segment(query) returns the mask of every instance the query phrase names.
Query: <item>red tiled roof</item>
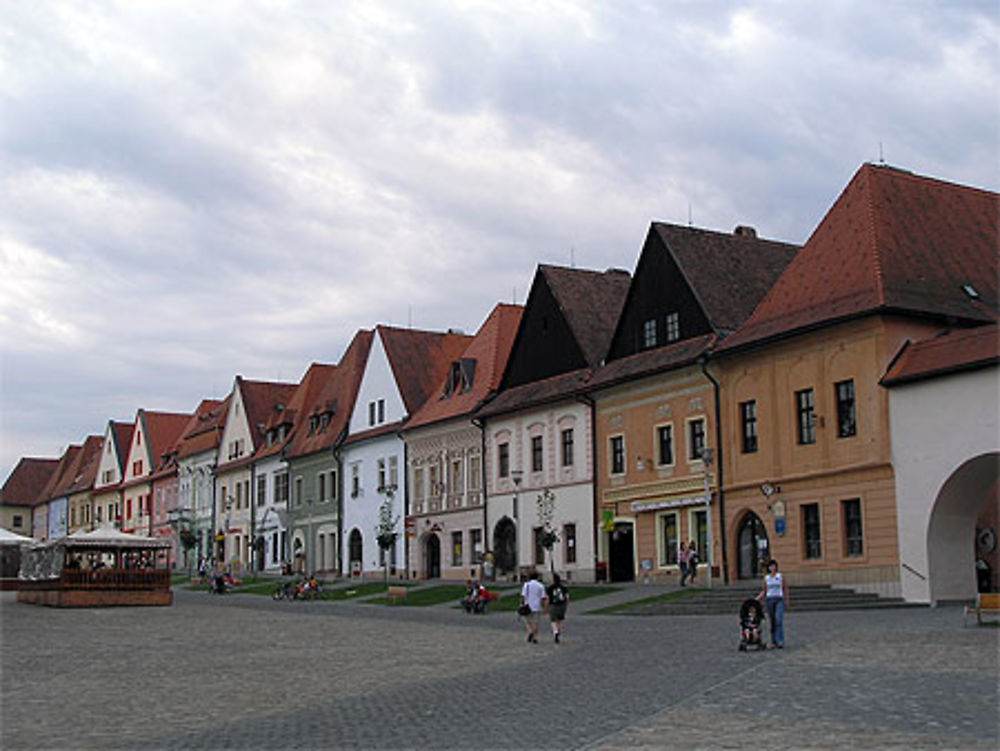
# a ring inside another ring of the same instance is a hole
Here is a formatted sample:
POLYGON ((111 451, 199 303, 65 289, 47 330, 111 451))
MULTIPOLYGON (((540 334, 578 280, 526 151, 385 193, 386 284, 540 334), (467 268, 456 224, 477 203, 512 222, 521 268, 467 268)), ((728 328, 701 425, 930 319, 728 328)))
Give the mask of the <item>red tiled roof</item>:
POLYGON ((164 455, 171 451, 187 426, 191 418, 191 414, 160 412, 141 410, 139 418, 143 424, 143 434, 146 441, 151 464, 155 467, 159 466, 164 455))
POLYGON ((332 364, 312 363, 309 367, 286 405, 279 409, 275 406, 272 410, 265 429, 270 430, 287 424, 289 431, 284 441, 276 441, 271 445, 262 444, 254 456, 257 460, 279 453, 290 442, 293 430, 308 430, 308 422, 311 415, 322 408, 322 404, 317 401, 319 396, 336 374, 337 366, 332 364))
POLYGON ((228 411, 229 397, 223 400, 207 399, 203 400, 189 420, 177 444, 177 458, 181 459, 218 448, 228 411))
POLYGON ((59 459, 37 458, 25 457, 20 459, 17 465, 0 490, 0 505, 28 506, 35 505, 60 463, 59 459))
POLYGON ((378 325, 375 331, 380 337, 396 382, 408 414, 413 414, 421 407, 441 381, 451 364, 471 342, 471 336, 451 332, 445 333, 400 328, 378 325))
POLYGON ((263 436, 262 431, 266 426, 271 413, 278 405, 287 405, 299 384, 282 382, 255 381, 247 380, 237 375, 238 386, 241 391, 247 420, 254 442, 253 450, 248 453, 255 453, 256 449, 260 447, 263 436))
POLYGON ((284 453, 287 458, 306 455, 330 449, 335 446, 345 432, 352 412, 374 335, 371 330, 358 330, 336 368, 316 397, 303 409, 308 416, 331 408, 333 412, 330 424, 323 430, 310 435, 307 430, 301 430, 301 421, 286 443, 284 453))
POLYGON ((676 261, 677 265, 700 304, 714 331, 721 333, 732 332, 747 319, 800 249, 797 245, 757 238, 755 232, 745 229, 740 233, 726 233, 657 222, 652 225, 676 261))
POLYGON ((447 386, 451 377, 451 364, 438 388, 406 423, 407 429, 471 413, 492 393, 498 388, 523 311, 521 306, 506 304, 498 304, 461 354, 461 360, 471 363, 474 369, 472 384, 466 391, 451 391, 447 386))
POLYGON ((997 268, 1000 197, 995 193, 920 176, 891 167, 866 164, 862 166, 749 320, 719 347, 724 350, 869 313, 888 312, 956 319, 969 322, 985 322, 998 320, 997 268), (979 298, 964 293, 963 285, 972 285, 979 298))
POLYGON ((120 472, 124 470, 135 427, 135 422, 118 422, 112 421, 111 423, 120 472))
POLYGON ((32 505, 40 505, 65 494, 61 491, 69 486, 73 478, 72 472, 74 463, 82 450, 82 445, 69 445, 60 458, 57 466, 42 492, 32 505))
POLYGON ((540 264, 538 271, 543 275, 567 322, 575 337, 587 364, 592 367, 600 363, 605 357, 628 291, 631 278, 629 272, 619 269, 612 269, 602 272, 540 264))
POLYGON ((103 436, 92 435, 87 437, 72 470, 74 475, 65 493, 75 493, 91 489, 94 485, 103 450, 104 440, 103 436))
POLYGON ((942 375, 976 369, 1000 363, 1000 328, 995 324, 951 332, 933 339, 905 343, 890 365, 886 374, 880 382, 885 386, 892 386, 942 375))

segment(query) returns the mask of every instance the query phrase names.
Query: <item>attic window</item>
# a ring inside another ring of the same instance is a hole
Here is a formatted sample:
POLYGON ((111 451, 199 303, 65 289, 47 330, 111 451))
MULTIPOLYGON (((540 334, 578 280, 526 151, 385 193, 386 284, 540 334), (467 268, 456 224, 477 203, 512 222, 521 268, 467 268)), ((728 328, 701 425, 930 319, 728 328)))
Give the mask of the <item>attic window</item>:
POLYGON ((977 290, 969 283, 962 285, 962 289, 969 298, 975 300, 979 300, 980 296, 977 290))
POLYGON ((331 418, 331 412, 328 411, 323 413, 320 417, 320 425, 319 427, 321 433, 329 426, 331 418))
POLYGON ((314 415, 309 418, 309 435, 314 435, 319 424, 319 420, 318 416, 314 415))
POLYGON ((445 396, 447 397, 457 393, 463 393, 469 390, 472 386, 474 379, 476 360, 471 358, 463 358, 453 362, 450 367, 448 380, 445 386, 445 396))

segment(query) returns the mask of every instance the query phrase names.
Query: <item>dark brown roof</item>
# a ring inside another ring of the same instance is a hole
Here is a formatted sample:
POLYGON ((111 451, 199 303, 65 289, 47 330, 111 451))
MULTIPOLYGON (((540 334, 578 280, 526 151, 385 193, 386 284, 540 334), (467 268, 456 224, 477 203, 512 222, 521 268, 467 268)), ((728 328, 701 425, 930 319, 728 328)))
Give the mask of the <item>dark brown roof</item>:
POLYGON ((698 300, 714 331, 725 334, 733 331, 747 319, 800 249, 797 245, 757 238, 753 230, 738 228, 741 232, 725 233, 690 227, 657 222, 652 225, 676 261, 690 288, 698 300))
POLYGON ((301 421, 284 446, 284 455, 288 458, 307 455, 333 448, 346 432, 373 339, 373 332, 368 330, 358 330, 333 373, 313 400, 304 406, 306 415, 317 414, 330 409, 332 413, 330 424, 323 430, 310 435, 308 430, 301 430, 301 421))
POLYGON ((124 470, 135 427, 135 422, 120 422, 112 421, 111 423, 117 458, 120 472, 124 470))
POLYGON ((461 354, 460 359, 451 363, 437 390, 407 422, 406 427, 411 428, 471 413, 492 393, 498 388, 523 311, 521 306, 506 304, 498 304, 461 354), (471 386, 465 390, 450 390, 451 368, 457 363, 461 368, 463 360, 469 367, 473 378, 471 386))
POLYGON ((246 417, 254 444, 248 452, 251 456, 262 444, 263 432, 272 411, 279 405, 287 405, 299 384, 284 382, 254 381, 237 376, 237 387, 241 391, 246 417))
POLYGON ((288 431, 284 441, 276 441, 269 446, 264 442, 255 454, 257 460, 279 453, 292 439, 292 430, 302 430, 308 433, 310 417, 325 410, 324 405, 318 401, 318 397, 335 376, 337 369, 336 365, 317 363, 312 363, 309 367, 286 405, 278 409, 277 405, 273 408, 266 427, 267 430, 277 429, 284 425, 288 431))
POLYGON ((996 365, 1000 362, 1000 331, 995 324, 951 332, 933 339, 905 343, 891 364, 881 382, 884 386, 893 386, 919 380, 996 365))
POLYGON ((590 390, 605 388, 623 382, 691 365, 708 352, 719 338, 713 334, 708 334, 648 350, 612 361, 595 371, 589 385, 590 390))
POLYGON ((191 415, 186 413, 171 413, 140 410, 138 419, 142 421, 143 427, 143 434, 147 443, 147 450, 153 469, 157 468, 160 464, 164 455, 171 452, 191 419, 191 415))
POLYGON ((457 359, 472 340, 470 336, 451 332, 445 333, 399 328, 380 325, 375 330, 380 337, 408 415, 415 413, 431 395, 444 376, 453 360, 457 359))
POLYGON ((540 264, 539 271, 544 277, 572 332, 588 365, 594 367, 604 359, 627 294, 631 277, 627 271, 612 268, 602 272, 540 264))
POLYGON ((720 346, 721 351, 866 314, 888 312, 969 322, 990 322, 998 319, 997 269, 1000 197, 995 193, 917 175, 894 168, 867 164, 862 166, 749 320, 720 346))
POLYGON ((17 506, 31 506, 37 502, 46 486, 59 466, 60 459, 36 458, 25 457, 20 459, 14 470, 8 477, 0 491, 0 505, 17 506))
POLYGON ((593 372, 590 368, 582 368, 570 372, 506 389, 500 392, 477 412, 477 417, 488 418, 515 411, 574 397, 586 393, 590 386, 590 382, 593 372))

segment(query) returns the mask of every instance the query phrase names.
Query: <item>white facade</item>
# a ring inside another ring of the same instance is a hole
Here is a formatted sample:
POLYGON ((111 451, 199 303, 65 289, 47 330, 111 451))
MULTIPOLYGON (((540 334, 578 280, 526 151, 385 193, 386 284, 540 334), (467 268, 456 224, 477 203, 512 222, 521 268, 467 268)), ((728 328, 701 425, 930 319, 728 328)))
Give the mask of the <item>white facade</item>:
POLYGON ((489 545, 497 558, 498 569, 503 565, 498 547, 498 525, 512 521, 516 527, 517 569, 535 568, 548 569, 551 565, 570 581, 594 581, 596 577, 596 551, 594 547, 594 515, 592 433, 593 429, 589 405, 576 401, 567 401, 488 419, 486 427, 487 496, 489 545), (552 550, 552 561, 545 555, 539 556, 536 548, 535 531, 547 525, 538 500, 547 489, 552 495, 551 517, 547 527, 560 535, 552 550), (564 456, 564 442, 568 436, 569 445, 564 456), (505 473, 502 454, 507 453, 505 473))
POLYGON ((151 483, 139 481, 152 474, 154 459, 150 456, 148 438, 145 433, 145 424, 141 412, 137 417, 124 468, 123 482, 126 486, 122 489, 121 529, 126 532, 149 535, 150 529, 151 483))
POLYGON ((254 464, 254 481, 252 491, 253 495, 255 536, 262 540, 263 566, 266 571, 280 571, 282 563, 289 558, 287 550, 287 488, 288 466, 278 453, 254 464))
MULTIPOLYGON (((394 550, 390 550, 388 564, 391 569, 402 570, 405 564, 403 526, 405 490, 405 447, 397 432, 393 432, 354 443, 348 442, 342 450, 343 528, 342 570, 348 575, 352 574, 352 553, 358 550, 350 544, 360 535, 362 554, 360 562, 354 560, 354 572, 360 566, 362 572, 374 572, 382 569, 381 552, 376 540, 376 529, 379 523, 379 508, 387 499, 391 502, 398 535, 394 550)), ((376 335, 373 340, 349 424, 349 434, 354 435, 403 420, 408 415, 380 336, 376 335)))
POLYGON ((214 483, 214 471, 218 450, 212 449, 178 460, 179 489, 178 494, 178 507, 179 517, 182 522, 189 521, 193 524, 193 530, 198 538, 198 543, 193 553, 196 560, 212 558, 212 554, 214 483))
POLYGON ((229 402, 229 408, 218 451, 218 464, 215 481, 216 515, 216 531, 221 529, 225 537, 222 560, 226 565, 241 569, 249 565, 250 557, 250 509, 252 489, 252 471, 250 465, 237 463, 253 454, 255 447, 241 392, 236 380, 229 402), (234 463, 233 468, 227 468, 226 463, 234 463))
POLYGON ((1000 452, 1000 420, 998 416, 998 396, 1000 392, 1000 369, 992 367, 890 387, 889 392, 889 413, 896 486, 902 593, 907 601, 924 602, 974 598, 976 590, 973 541, 976 520, 997 477, 997 463, 1000 452))

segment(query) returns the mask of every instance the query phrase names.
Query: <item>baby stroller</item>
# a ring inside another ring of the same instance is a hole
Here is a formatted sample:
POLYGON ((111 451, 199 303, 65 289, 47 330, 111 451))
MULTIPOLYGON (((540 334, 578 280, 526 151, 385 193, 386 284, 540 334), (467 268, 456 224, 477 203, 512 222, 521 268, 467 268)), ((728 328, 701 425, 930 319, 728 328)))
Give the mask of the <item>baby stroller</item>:
POLYGON ((747 651, 750 646, 756 646, 757 650, 764 650, 766 646, 761 625, 764 618, 764 610, 762 604, 756 598, 748 598, 742 604, 740 610, 740 636, 739 651, 747 651))

